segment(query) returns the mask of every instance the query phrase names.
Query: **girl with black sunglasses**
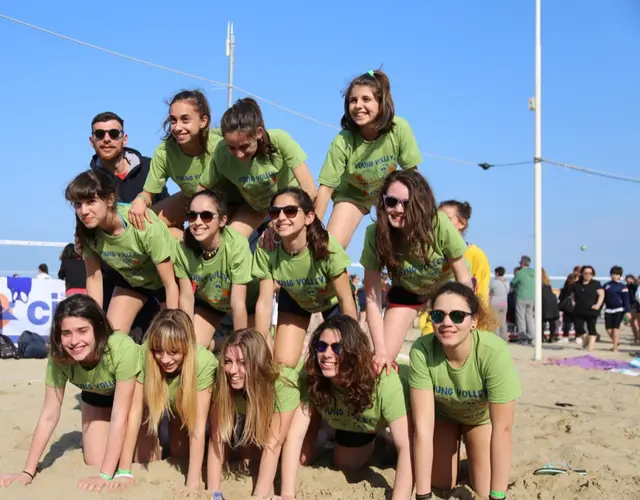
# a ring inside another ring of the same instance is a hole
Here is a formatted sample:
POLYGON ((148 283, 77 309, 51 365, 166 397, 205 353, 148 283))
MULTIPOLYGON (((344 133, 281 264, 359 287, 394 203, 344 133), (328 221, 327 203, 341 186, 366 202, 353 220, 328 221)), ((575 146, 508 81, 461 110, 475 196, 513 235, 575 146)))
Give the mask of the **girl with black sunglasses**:
POLYGON ((329 234, 313 211, 313 203, 308 193, 299 188, 290 187, 277 192, 270 201, 269 211, 279 242, 273 252, 258 246, 254 255, 252 273, 260 282, 259 298, 256 307, 256 328, 268 338, 272 313, 274 289, 276 283, 280 286, 274 355, 277 361, 291 367, 296 367, 301 355, 305 336, 312 313, 322 313, 325 318, 342 312, 356 319, 356 308, 348 272, 350 261, 345 251, 329 234))
POLYGON ((297 484, 296 475, 299 464, 313 461, 319 427, 322 418, 335 432, 334 464, 339 468, 352 469, 364 467, 373 453, 375 439, 389 426, 393 443, 397 450, 396 475, 391 499, 410 499, 413 486, 410 413, 407 374, 403 371, 377 374, 374 368, 372 352, 368 338, 355 319, 343 314, 326 320, 312 333, 304 367, 305 385, 308 404, 301 404, 294 414, 282 455, 282 498, 294 499, 297 484))
POLYGON ((370 212, 387 175, 398 167, 405 169, 416 168, 422 161, 418 145, 409 123, 396 115, 388 77, 382 70, 370 70, 352 80, 344 94, 344 112, 341 122, 342 130, 332 141, 320 174, 318 193, 315 203, 316 213, 321 221, 324 217, 331 198, 334 204, 327 228, 343 248, 347 247, 363 217, 370 212))
POLYGON ((246 328, 253 323, 253 316, 258 293, 258 283, 251 276, 252 256, 247 239, 227 225, 227 206, 222 196, 215 191, 205 190, 197 193, 191 200, 186 217, 189 225, 184 237, 184 241, 179 248, 174 266, 176 275, 180 283, 180 308, 193 316, 195 332, 198 343, 213 350, 212 339, 226 313, 231 313, 233 320, 233 330, 246 328))
POLYGON ((401 349, 405 336, 420 310, 424 308, 429 294, 441 284, 453 278, 471 287, 472 281, 464 256, 468 246, 446 215, 438 210, 430 185, 417 169, 392 172, 385 180, 376 207, 377 221, 366 229, 364 245, 360 261, 365 270, 366 316, 375 351, 375 361, 378 369, 385 367, 389 371, 401 349), (383 316, 381 309, 381 274, 385 267, 391 277, 392 285, 387 294, 387 308, 383 316))
POLYGON ((495 321, 484 308, 480 300, 468 286, 450 281, 441 287, 434 296, 430 314, 435 330, 434 335, 422 336, 414 343, 410 352, 410 381, 411 405, 415 430, 414 448, 416 483, 416 497, 430 494, 432 486, 446 491, 454 488, 457 482, 460 444, 463 438, 466 447, 472 488, 479 496, 497 500, 506 498, 512 455, 511 433, 513 424, 516 399, 521 395, 520 385, 507 343, 493 333, 495 321))

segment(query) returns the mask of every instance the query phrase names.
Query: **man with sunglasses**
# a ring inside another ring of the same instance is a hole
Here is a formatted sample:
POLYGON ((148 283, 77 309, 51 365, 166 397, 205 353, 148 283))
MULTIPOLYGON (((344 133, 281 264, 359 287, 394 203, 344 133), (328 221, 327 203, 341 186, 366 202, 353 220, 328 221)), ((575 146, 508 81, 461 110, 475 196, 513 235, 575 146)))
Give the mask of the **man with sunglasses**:
MULTIPOLYGON (((91 134, 89 141, 96 154, 91 158, 90 169, 103 169, 112 173, 116 178, 118 201, 131 203, 142 190, 150 168, 150 158, 141 155, 137 150, 126 147, 128 137, 124 130, 124 120, 113 112, 103 112, 94 117, 91 124, 91 134)), ((146 331, 152 319, 159 309, 159 305, 154 300, 148 300, 138 315, 133 325, 132 336, 135 339, 146 331)), ((114 286, 113 271, 103 264, 104 310, 107 311, 114 286)), ((169 196, 166 186, 162 192, 154 196, 153 203, 160 201, 169 196)))

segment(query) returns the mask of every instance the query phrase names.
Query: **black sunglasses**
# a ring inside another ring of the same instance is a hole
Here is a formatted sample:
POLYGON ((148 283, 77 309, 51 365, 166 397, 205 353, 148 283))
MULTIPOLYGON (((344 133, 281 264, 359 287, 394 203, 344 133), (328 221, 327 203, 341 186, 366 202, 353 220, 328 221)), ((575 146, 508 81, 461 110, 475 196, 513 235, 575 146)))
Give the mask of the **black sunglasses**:
POLYGON ((101 129, 95 129, 92 134, 99 140, 104 139, 107 133, 109 135, 110 139, 114 140, 118 139, 123 135, 123 131, 119 129, 111 129, 107 130, 101 129))
POLYGON ((300 207, 293 205, 288 205, 283 207, 273 206, 269 207, 268 214, 271 219, 277 219, 282 211, 287 218, 292 219, 296 217, 300 207))
POLYGON ((454 324, 458 325, 464 322, 467 316, 472 316, 472 313, 466 311, 456 310, 451 311, 447 313, 441 310, 433 310, 429 312, 429 314, 432 322, 439 324, 443 323, 444 319, 448 316, 454 324))
POLYGON ((195 212, 197 211, 187 211, 186 218, 189 223, 194 223, 200 216, 200 220, 204 223, 209 223, 219 215, 215 213, 210 211, 195 212))
POLYGON ((329 344, 329 343, 320 340, 316 340, 314 345, 317 352, 322 353, 326 351, 329 346, 333 353, 338 356, 342 354, 342 347, 341 343, 337 342, 329 344))
POLYGON ((405 211, 410 200, 402 200, 393 196, 391 196, 383 195, 383 199, 385 207, 391 209, 392 209, 396 208, 399 204, 402 205, 402 206, 405 211))

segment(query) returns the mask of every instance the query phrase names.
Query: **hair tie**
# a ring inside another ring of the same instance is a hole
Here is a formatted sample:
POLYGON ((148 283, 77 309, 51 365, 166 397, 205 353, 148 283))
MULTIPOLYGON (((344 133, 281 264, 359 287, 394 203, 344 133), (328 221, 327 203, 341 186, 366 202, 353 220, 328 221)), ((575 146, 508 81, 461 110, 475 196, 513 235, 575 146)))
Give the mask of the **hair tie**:
POLYGON ((375 77, 374 70, 369 70, 367 73, 369 76, 374 77, 375 77))

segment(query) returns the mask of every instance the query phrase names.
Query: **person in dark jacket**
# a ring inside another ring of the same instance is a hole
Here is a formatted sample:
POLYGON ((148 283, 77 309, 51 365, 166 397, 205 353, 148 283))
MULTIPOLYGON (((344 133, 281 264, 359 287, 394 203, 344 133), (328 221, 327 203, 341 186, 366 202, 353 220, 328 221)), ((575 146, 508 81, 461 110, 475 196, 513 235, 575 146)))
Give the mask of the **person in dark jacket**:
POLYGON ((568 339, 571 329, 574 324, 574 317, 573 313, 574 307, 572 292, 573 292, 573 285, 579 280, 580 275, 576 273, 570 273, 567 277, 558 297, 559 304, 559 308, 562 313, 562 323, 563 337, 568 339))
POLYGON ((622 280, 623 268, 619 266, 613 266, 610 271, 611 280, 604 285, 605 300, 604 298, 605 310, 605 327, 613 343, 612 351, 617 352, 620 340, 620 326, 624 316, 627 320, 631 320, 630 307, 630 297, 628 285, 622 280))
POLYGON ((635 344, 640 346, 640 304, 636 295, 637 295, 638 285, 636 281, 636 277, 629 273, 625 278, 629 290, 630 306, 630 310, 631 318, 629 322, 634 336, 635 344))
MULTIPOLYGON (((557 322, 560 316, 560 312, 558 303, 558 299, 552 289, 550 279, 543 267, 542 272, 542 315, 543 323, 548 321, 550 334, 548 341, 553 342, 558 340, 557 335, 557 322)), ((543 334, 542 339, 544 343, 545 339, 543 334)))
POLYGON ((58 278, 65 281, 66 296, 76 293, 86 293, 86 269, 82 257, 76 252, 74 243, 69 243, 64 248, 60 256, 61 265, 58 274, 58 278))
MULTIPOLYGON (((110 172, 116 177, 117 193, 118 201, 130 204, 142 190, 150 168, 150 158, 140 154, 137 150, 127 147, 128 137, 124 129, 124 120, 114 112, 102 112, 95 116, 91 123, 91 134, 89 141, 95 152, 90 163, 90 169, 101 169, 110 172)), ((133 329, 140 328, 144 334, 155 314, 159 311, 159 304, 152 300, 148 300, 139 313, 133 325, 133 329)), ((108 309, 114 286, 114 271, 103 264, 102 269, 103 274, 104 310, 108 309)), ((165 185, 161 192, 154 196, 153 201, 155 203, 167 198, 169 194, 165 185)))

